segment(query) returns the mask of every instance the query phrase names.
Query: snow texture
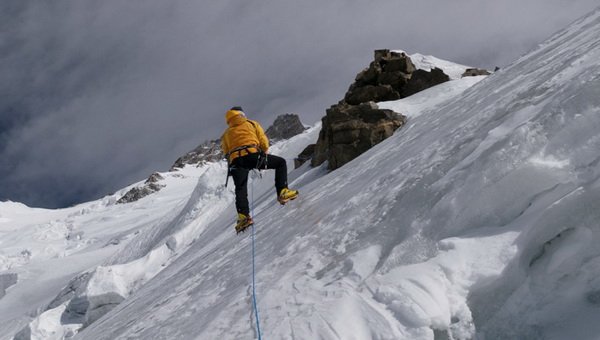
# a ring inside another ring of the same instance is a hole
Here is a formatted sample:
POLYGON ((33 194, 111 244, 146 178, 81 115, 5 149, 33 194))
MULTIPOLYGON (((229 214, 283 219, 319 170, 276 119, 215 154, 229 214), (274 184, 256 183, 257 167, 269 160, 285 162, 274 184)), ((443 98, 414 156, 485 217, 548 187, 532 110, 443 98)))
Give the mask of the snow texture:
MULTIPOLYGON (((300 198, 281 207, 275 200, 272 171, 250 179, 249 188, 256 228, 256 290, 263 339, 597 339, 600 329, 597 316, 600 305, 600 210, 596 208, 600 192, 600 9, 576 22, 512 64, 490 76, 456 79, 398 101, 380 104, 407 115, 409 123, 387 140, 330 174, 324 166, 312 169, 306 164, 290 173, 290 187, 300 189, 300 198)), ((114 205, 116 196, 57 211, 33 209, 11 202, 0 203, 1 273, 17 273, 18 280, 0 301, 0 337, 8 340, 21 329, 35 339, 257 339, 252 309, 251 242, 249 234, 234 234, 233 188, 224 189, 225 164, 211 163, 199 167, 187 166, 179 172, 163 174, 165 189, 131 204, 114 205)), ((271 152, 286 158, 291 169, 293 158, 318 136, 319 124, 302 134, 273 146, 271 152)))

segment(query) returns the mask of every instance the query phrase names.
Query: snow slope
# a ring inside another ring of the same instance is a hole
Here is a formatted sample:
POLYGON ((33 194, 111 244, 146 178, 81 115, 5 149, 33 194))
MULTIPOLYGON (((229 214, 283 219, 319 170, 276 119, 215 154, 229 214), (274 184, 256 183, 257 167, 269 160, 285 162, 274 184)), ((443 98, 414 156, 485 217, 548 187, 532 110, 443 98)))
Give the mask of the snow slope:
MULTIPOLYGON (((282 207, 275 203, 272 172, 250 182, 256 228, 256 290, 263 339, 597 339, 600 331, 597 315, 600 304, 600 214, 595 206, 600 196, 600 9, 565 29, 505 69, 487 77, 457 79, 396 102, 381 103, 383 107, 399 110, 409 117, 407 125, 391 137, 335 172, 304 166, 290 173, 291 186, 300 189, 301 198, 282 207)), ((212 164, 199 168, 184 168, 185 178, 171 177, 165 190, 127 206, 106 205, 88 212, 106 240, 111 234, 101 227, 103 218, 126 211, 127 223, 105 222, 126 237, 108 256, 78 266, 89 270, 75 294, 63 291, 50 309, 30 321, 31 338, 69 338, 82 325, 87 326, 74 337, 80 339, 257 339, 251 304, 251 235, 236 236, 233 230, 234 212, 231 189, 223 190, 223 164, 212 164), (67 310, 77 310, 77 300, 86 297, 88 315, 79 319, 67 310), (108 305, 115 308, 88 325, 88 318, 108 305), (137 209, 151 211, 152 221, 142 224, 137 209)), ((32 211, 12 203, 1 203, 0 229, 14 239, 18 233, 5 226, 18 220, 31 236, 45 213, 59 220, 64 212, 32 211), (18 218, 22 209, 32 216, 18 218)), ((318 126, 273 148, 273 153, 292 158, 317 137, 318 126)), ((7 318, 8 312, 24 294, 19 282, 0 300, 2 327, 14 334, 14 324, 23 325, 22 316, 16 321, 7 318)), ((95 255, 103 242, 80 246, 80 254, 95 255)), ((14 268, 29 268, 16 259, 17 249, 8 256, 14 268)), ((60 257, 41 261, 40 267, 53 266, 60 257)), ((42 307, 45 300, 40 297, 29 306, 42 307)), ((59 248, 59 253, 68 250, 61 238, 59 248)))
POLYGON ((83 204, 67 209, 51 210, 30 208, 20 203, 8 202, 0 202, 0 283, 3 275, 10 275, 17 278, 6 287, 6 295, 0 294, 0 338, 5 339, 26 325, 32 315, 38 314, 73 277, 104 262, 137 234, 158 223, 172 211, 177 209, 183 199, 188 198, 198 179, 199 173, 187 169, 181 173, 167 173, 163 182, 167 187, 162 191, 160 196, 150 196, 143 202, 139 202, 128 205, 115 205, 116 200, 132 187, 142 183, 137 183, 101 200, 83 204))
MULTIPOLYGON (((564 338, 565 334, 581 338, 596 338, 597 330, 593 312, 598 303, 597 213, 591 207, 598 198, 599 89, 600 15, 597 11, 541 45, 538 49, 464 92, 460 97, 413 116, 405 128, 343 168, 300 185, 302 198, 285 207, 275 206, 273 195, 259 196, 254 207, 257 224, 257 293, 263 336, 270 339, 429 339, 446 334, 452 338, 564 338)), ((250 239, 231 235, 231 216, 222 216, 211 222, 189 249, 125 302, 81 333, 81 338, 160 338, 235 339, 256 337, 250 303, 250 239)))
POLYGON ((438 68, 442 70, 453 80, 460 79, 462 75, 467 69, 472 67, 441 59, 434 56, 429 55, 425 55, 418 53, 410 54, 405 51, 401 50, 394 50, 394 52, 400 53, 404 53, 410 56, 411 60, 417 69, 421 69, 426 71, 430 71, 434 68, 438 68))

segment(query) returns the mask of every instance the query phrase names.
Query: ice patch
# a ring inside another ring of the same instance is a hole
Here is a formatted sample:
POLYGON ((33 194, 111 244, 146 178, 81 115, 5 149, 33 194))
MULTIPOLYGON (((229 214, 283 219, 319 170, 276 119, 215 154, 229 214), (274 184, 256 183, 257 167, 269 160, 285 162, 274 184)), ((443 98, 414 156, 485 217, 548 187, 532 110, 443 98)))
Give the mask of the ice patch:
POLYGON ((530 158, 529 161, 534 165, 548 168, 552 168, 561 169, 566 168, 570 165, 570 161, 567 159, 560 160, 550 155, 546 156, 542 156, 538 155, 530 158))

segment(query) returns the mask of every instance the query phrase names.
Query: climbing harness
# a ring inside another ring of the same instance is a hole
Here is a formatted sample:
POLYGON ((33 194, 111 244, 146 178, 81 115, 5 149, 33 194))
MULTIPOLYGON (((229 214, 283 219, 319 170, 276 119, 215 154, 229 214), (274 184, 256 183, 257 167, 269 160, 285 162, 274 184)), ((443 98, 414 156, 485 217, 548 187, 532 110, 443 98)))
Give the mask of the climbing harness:
POLYGON ((231 163, 230 157, 233 153, 237 152, 238 153, 238 157, 240 157, 242 151, 246 151, 246 154, 252 154, 247 150, 252 148, 258 150, 259 154, 259 155, 263 153, 262 152, 258 145, 253 144, 251 145, 246 145, 238 147, 235 148, 228 152, 225 156, 228 165, 227 172, 227 176, 225 184, 225 187, 227 187, 229 178, 231 175, 231 170, 234 168, 231 163))

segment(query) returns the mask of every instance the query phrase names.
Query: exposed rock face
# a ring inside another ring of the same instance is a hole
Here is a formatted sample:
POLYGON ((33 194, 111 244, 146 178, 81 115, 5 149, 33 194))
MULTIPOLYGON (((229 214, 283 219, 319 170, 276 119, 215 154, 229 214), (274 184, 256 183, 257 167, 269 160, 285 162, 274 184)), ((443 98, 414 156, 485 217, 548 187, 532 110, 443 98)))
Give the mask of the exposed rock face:
POLYGON ((344 101, 349 104, 354 105, 371 101, 383 101, 400 99, 401 88, 410 80, 410 74, 416 69, 409 57, 402 53, 391 52, 388 50, 376 50, 374 61, 370 63, 369 67, 360 72, 355 78, 355 82, 350 87, 345 96, 344 101))
POLYGON ((371 102, 358 105, 352 105, 342 102, 333 106, 326 111, 318 141, 315 147, 315 153, 311 162, 311 166, 317 166, 328 160, 329 170, 337 169, 393 134, 395 130, 405 123, 406 117, 390 110, 379 109, 375 103, 371 102))
POLYGON ((135 187, 131 189, 123 196, 117 201, 117 204, 121 204, 134 202, 142 198, 160 190, 165 186, 158 184, 160 180, 165 179, 158 173, 154 173, 145 181, 144 186, 140 187, 135 187))
POLYGON ((206 141, 194 149, 183 156, 177 159, 169 171, 175 171, 179 168, 182 168, 186 165, 193 164, 197 164, 207 162, 213 162, 221 160, 224 156, 221 150, 220 145, 220 139, 206 141))
POLYGON ((382 101, 396 100, 401 98, 400 94, 393 89, 391 85, 373 85, 357 86, 353 85, 349 90, 346 95, 344 99, 346 103, 353 105, 357 105, 364 102, 373 101, 377 102, 382 101))
POLYGON ((294 114, 284 114, 278 116, 273 123, 265 132, 267 136, 271 142, 288 139, 301 133, 305 130, 304 126, 301 122, 298 115, 294 114))
POLYGON ((461 77, 478 76, 485 75, 489 75, 492 73, 488 71, 488 70, 476 68, 467 68, 465 72, 461 75, 461 77))
POLYGON ((449 76, 445 74, 442 70, 438 68, 433 68, 430 72, 423 70, 417 70, 412 73, 410 79, 407 83, 401 90, 401 97, 404 98, 421 91, 431 87, 450 80, 449 76))
POLYGON ((428 71, 416 69, 409 56, 400 52, 392 52, 388 50, 376 50, 374 54, 374 61, 356 76, 355 81, 350 87, 343 100, 326 111, 326 115, 322 120, 322 129, 315 147, 311 165, 317 166, 328 160, 328 169, 333 170, 348 162, 378 143, 392 135, 394 131, 405 123, 407 117, 389 110, 380 110, 374 102, 400 99, 449 80, 449 76, 438 68, 428 71))
POLYGON ((304 164, 304 163, 312 158, 314 154, 315 150, 316 144, 309 144, 294 160, 294 164, 296 169, 297 168, 304 164))
POLYGON ((376 102, 383 101, 395 100, 409 96, 417 92, 445 81, 449 81, 449 77, 443 73, 441 69, 435 69, 430 72, 416 69, 409 56, 400 52, 394 52, 387 50, 376 50, 374 54, 374 61, 370 63, 369 67, 360 72, 356 77, 345 96, 344 101, 351 105, 356 105, 367 102, 372 101, 376 102))

